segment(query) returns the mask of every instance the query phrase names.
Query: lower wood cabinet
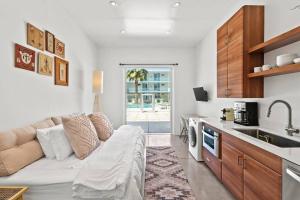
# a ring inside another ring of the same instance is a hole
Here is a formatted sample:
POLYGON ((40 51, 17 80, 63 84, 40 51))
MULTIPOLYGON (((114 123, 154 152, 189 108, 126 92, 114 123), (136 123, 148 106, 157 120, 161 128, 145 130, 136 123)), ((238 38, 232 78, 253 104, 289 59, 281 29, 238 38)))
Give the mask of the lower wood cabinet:
POLYGON ((281 188, 282 176, 269 168, 258 162, 252 158, 244 154, 244 200, 281 200, 281 188))
POLYGON ((219 179, 220 181, 221 179, 221 161, 216 157, 209 152, 209 151, 202 147, 202 156, 204 160, 204 161, 208 166, 214 173, 219 179))
POLYGON ((222 148, 222 181, 225 187, 239 200, 281 200, 282 192, 282 177, 280 167, 282 162, 280 158, 264 150, 245 142, 235 137, 225 133, 222 133, 222 142, 221 140, 222 148))
POLYGON ((230 145, 224 142, 222 144, 222 179, 223 183, 233 194, 237 199, 243 199, 243 153, 230 145))

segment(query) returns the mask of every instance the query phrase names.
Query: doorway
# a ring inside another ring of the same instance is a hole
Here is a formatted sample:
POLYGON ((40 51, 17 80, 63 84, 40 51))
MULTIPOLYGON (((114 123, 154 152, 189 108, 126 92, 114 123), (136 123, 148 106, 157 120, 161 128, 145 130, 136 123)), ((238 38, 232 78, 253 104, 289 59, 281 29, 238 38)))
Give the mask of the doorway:
POLYGON ((173 69, 170 67, 129 67, 125 69, 125 92, 126 124, 128 124, 142 127, 145 133, 158 134, 162 134, 171 133, 172 129, 171 117, 172 115, 172 83, 173 69))

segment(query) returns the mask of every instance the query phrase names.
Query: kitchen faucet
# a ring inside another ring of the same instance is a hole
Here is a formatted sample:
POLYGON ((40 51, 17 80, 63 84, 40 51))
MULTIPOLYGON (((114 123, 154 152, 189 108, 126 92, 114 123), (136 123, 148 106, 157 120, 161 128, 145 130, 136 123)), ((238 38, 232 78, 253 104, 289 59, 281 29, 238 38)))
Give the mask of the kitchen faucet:
POLYGON ((272 108, 274 104, 278 103, 282 103, 287 106, 288 110, 288 125, 286 129, 285 129, 287 133, 289 136, 293 136, 293 133, 299 133, 299 129, 297 129, 293 128, 292 123, 292 109, 289 103, 283 100, 276 100, 269 106, 268 110, 267 117, 270 117, 271 112, 271 108, 272 108))

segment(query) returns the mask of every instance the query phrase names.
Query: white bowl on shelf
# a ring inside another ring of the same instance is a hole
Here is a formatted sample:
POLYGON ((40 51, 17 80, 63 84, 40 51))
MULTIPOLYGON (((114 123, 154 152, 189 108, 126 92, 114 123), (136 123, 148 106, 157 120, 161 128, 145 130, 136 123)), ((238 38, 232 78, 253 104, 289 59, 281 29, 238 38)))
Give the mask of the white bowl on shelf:
POLYGON ((290 64, 293 64, 293 61, 296 57, 297 59, 297 54, 282 54, 284 55, 280 55, 276 57, 276 62, 277 66, 281 67, 282 66, 290 64))
POLYGON ((296 58, 292 61, 296 64, 300 63, 300 56, 299 58, 296 58))

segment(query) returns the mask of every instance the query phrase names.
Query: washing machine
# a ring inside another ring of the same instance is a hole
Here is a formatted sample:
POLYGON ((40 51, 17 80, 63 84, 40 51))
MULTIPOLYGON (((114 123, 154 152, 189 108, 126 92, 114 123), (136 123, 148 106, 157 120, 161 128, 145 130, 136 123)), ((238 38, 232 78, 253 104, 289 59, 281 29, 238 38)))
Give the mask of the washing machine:
POLYGON ((200 120, 200 118, 190 118, 189 121, 188 140, 189 138, 189 151, 194 158, 198 161, 203 161, 202 156, 202 123, 200 120))

